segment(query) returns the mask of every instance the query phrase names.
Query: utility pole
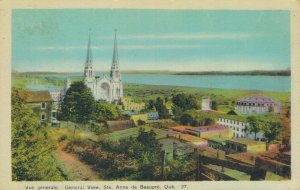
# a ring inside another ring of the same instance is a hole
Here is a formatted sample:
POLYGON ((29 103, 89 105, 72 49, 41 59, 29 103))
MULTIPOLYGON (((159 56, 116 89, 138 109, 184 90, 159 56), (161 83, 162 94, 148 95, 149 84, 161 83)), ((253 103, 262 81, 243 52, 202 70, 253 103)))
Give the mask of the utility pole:
POLYGON ((199 181, 199 165, 200 165, 199 161, 199 157, 197 155, 196 159, 197 157, 197 163, 196 176, 196 181, 199 181))
POLYGON ((161 177, 163 181, 165 178, 165 165, 166 153, 164 149, 161 154, 162 154, 162 162, 161 173, 161 177))
POLYGON ((178 147, 176 142, 173 142, 173 159, 176 159, 177 157, 177 149, 178 147))
POLYGON ((76 128, 80 128, 78 127, 77 126, 75 123, 74 128, 72 140, 73 141, 72 144, 72 148, 73 150, 74 139, 75 141, 75 136, 76 128))
POLYGON ((195 148, 194 151, 196 162, 196 179, 194 180, 199 181, 200 179, 200 159, 199 148, 195 148))

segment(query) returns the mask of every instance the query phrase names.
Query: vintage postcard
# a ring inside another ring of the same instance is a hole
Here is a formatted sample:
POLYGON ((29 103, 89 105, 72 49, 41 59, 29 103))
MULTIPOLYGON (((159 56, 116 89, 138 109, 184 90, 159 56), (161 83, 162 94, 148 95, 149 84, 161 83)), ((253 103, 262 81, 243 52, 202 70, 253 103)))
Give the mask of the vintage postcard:
POLYGON ((3 97, 3 122, 1 140, 2 159, 0 189, 38 190, 59 189, 65 190, 114 189, 158 189, 162 190, 215 189, 247 189, 267 187, 297 189, 299 145, 297 119, 299 96, 296 92, 299 87, 299 81, 296 76, 299 69, 299 19, 299 1, 272 1, 274 5, 265 5, 258 1, 238 6, 232 2, 217 4, 191 2, 188 6, 182 1, 170 1, 168 5, 157 3, 142 5, 131 1, 123 2, 114 1, 109 4, 66 2, 59 6, 53 2, 41 3, 30 1, 26 4, 14 1, 2 12, 7 24, 3 33, 10 37, 1 40, 7 45, 1 60, 3 97))

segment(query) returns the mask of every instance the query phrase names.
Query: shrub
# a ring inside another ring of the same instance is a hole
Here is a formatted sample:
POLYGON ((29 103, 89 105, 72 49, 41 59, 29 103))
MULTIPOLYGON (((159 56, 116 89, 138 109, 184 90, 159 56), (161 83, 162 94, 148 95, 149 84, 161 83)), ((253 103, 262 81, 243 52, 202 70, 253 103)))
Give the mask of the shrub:
POLYGON ((66 140, 67 139, 67 135, 64 134, 62 135, 58 138, 58 142, 61 142, 66 140))

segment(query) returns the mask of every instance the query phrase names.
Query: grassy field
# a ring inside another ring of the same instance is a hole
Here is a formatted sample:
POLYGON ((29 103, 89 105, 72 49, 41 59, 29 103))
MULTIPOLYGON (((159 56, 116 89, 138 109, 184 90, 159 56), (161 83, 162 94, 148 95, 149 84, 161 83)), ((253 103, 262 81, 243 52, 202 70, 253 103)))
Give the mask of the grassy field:
MULTIPOLYGON (((117 131, 110 133, 104 135, 103 137, 113 141, 117 141, 123 138, 133 137, 137 137, 139 132, 139 130, 141 127, 133 127, 135 128, 131 128, 123 130, 117 131)), ((142 128, 144 128, 146 132, 150 131, 152 129, 157 134, 156 138, 159 139, 166 137, 168 133, 167 131, 162 130, 151 127, 147 125, 142 127, 142 128)))
POLYGON ((256 94, 260 94, 272 97, 283 102, 289 101, 290 97, 290 92, 272 92, 252 90, 241 90, 219 89, 199 88, 189 87, 171 86, 149 85, 141 85, 129 84, 125 84, 124 87, 125 95, 143 99, 152 99, 155 97, 160 96, 167 97, 173 94, 180 93, 184 93, 197 94, 195 95, 210 97, 211 99, 218 98, 230 99, 231 101, 236 99, 241 98, 247 95, 256 94))

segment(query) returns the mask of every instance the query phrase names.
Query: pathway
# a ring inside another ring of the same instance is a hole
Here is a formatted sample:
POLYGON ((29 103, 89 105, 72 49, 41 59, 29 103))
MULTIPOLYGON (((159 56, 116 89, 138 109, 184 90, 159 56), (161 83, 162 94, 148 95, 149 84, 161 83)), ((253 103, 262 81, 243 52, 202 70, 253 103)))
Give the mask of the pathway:
POLYGON ((62 145, 58 145, 56 153, 56 157, 64 173, 68 174, 68 180, 73 181, 97 181, 101 180, 98 173, 94 171, 93 170, 91 166, 86 164, 79 160, 79 158, 75 155, 74 154, 65 152, 62 145))

